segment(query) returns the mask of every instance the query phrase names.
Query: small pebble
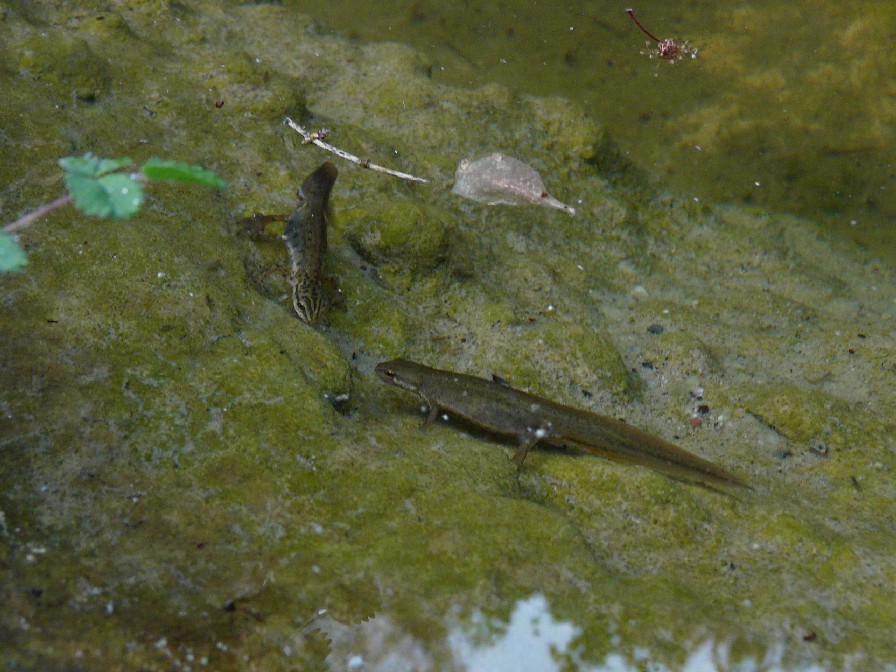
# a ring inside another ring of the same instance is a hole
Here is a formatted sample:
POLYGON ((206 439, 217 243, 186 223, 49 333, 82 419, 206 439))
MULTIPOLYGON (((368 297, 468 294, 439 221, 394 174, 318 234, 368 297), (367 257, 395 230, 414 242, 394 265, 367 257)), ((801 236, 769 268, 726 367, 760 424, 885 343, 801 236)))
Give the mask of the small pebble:
POLYGON ((810 451, 821 457, 826 457, 828 454, 828 448, 825 442, 820 440, 813 440, 810 444, 810 451))

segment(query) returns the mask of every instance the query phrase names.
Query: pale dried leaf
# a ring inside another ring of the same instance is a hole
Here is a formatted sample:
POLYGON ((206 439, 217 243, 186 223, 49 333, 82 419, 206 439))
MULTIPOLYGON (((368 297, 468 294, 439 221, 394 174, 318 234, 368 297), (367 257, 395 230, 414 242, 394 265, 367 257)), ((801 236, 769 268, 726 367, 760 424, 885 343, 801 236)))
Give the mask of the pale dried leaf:
POLYGON ((571 215, 575 215, 575 208, 565 204, 549 195, 539 174, 528 165, 514 158, 498 153, 494 153, 488 156, 472 161, 467 160, 461 161, 457 169, 453 192, 463 197, 490 205, 503 204, 513 205, 526 204, 542 205, 563 210, 571 215))

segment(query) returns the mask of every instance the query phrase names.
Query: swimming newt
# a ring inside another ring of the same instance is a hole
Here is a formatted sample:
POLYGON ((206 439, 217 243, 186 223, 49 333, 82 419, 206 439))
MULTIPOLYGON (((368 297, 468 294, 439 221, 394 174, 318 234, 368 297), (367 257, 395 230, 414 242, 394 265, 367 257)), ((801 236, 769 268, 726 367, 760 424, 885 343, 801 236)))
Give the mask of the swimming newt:
POLYGON ((377 364, 375 371, 384 381, 419 395, 430 411, 424 424, 431 424, 441 412, 448 412, 493 433, 516 438, 519 448, 514 459, 520 466, 531 446, 541 442, 554 446, 574 446, 609 459, 646 466, 675 479, 714 488, 721 486, 748 487, 742 480, 718 466, 667 441, 615 419, 557 403, 513 388, 505 384, 467 375, 432 368, 404 359, 397 359, 377 364))
POLYGON ((323 266, 327 249, 327 227, 330 216, 329 207, 329 197, 338 174, 336 167, 331 162, 325 162, 305 178, 298 193, 302 201, 286 222, 283 238, 289 254, 290 264, 289 280, 292 290, 292 305, 298 317, 309 324, 313 323, 320 317, 323 294, 322 286, 323 266))

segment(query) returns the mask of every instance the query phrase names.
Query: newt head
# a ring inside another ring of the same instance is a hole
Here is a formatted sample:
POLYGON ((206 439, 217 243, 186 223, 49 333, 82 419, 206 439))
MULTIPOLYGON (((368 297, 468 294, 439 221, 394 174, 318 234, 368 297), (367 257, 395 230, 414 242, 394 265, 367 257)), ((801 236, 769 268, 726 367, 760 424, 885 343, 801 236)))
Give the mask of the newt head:
POLYGON ((305 178, 297 194, 302 201, 311 205, 313 209, 327 210, 329 197, 339 172, 331 162, 325 162, 305 178))
POLYGON ((399 358, 378 364, 375 368, 375 373, 384 381, 392 384, 400 388, 414 392, 418 392, 420 386, 423 381, 419 373, 419 365, 404 359, 399 358))

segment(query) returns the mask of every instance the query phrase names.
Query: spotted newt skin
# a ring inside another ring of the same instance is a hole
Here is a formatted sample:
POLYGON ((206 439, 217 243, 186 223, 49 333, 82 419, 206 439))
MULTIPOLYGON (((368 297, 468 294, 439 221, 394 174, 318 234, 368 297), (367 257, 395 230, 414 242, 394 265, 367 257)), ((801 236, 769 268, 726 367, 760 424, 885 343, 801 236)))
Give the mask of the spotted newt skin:
POLYGON ((722 468, 667 441, 615 419, 560 404, 510 387, 504 384, 472 376, 432 368, 404 359, 397 359, 377 364, 374 372, 386 382, 419 395, 430 411, 425 424, 431 424, 440 413, 447 412, 496 434, 517 438, 519 449, 514 459, 520 465, 531 447, 540 442, 554 446, 574 446, 609 459, 646 466, 674 479, 715 489, 725 486, 749 487, 742 480, 722 468))
POLYGON ((289 280, 292 290, 292 305, 298 317, 312 325, 320 316, 324 293, 322 287, 323 267, 327 249, 327 228, 329 217, 329 197, 338 174, 336 167, 331 162, 325 162, 305 178, 299 191, 302 201, 285 225, 283 239, 289 253, 290 265, 289 280))

